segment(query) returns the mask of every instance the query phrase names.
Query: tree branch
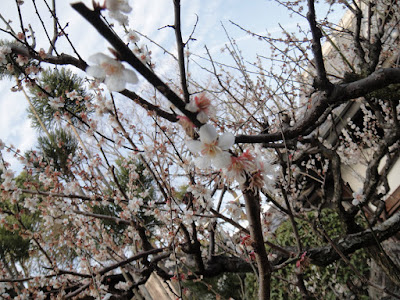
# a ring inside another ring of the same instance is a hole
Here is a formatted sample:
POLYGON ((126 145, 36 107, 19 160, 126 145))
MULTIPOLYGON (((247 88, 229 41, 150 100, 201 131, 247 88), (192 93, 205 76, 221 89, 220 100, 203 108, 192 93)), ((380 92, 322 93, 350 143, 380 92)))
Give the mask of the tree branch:
POLYGON ((314 0, 308 0, 308 8, 307 19, 309 23, 313 39, 312 40, 312 50, 314 55, 317 74, 317 78, 315 80, 314 84, 317 89, 328 90, 332 89, 332 83, 327 79, 326 72, 324 64, 322 49, 320 41, 322 37, 321 31, 318 27, 316 21, 316 16, 315 11, 314 0))
POLYGON ((311 109, 304 118, 304 119, 293 126, 283 130, 283 135, 281 132, 277 132, 268 134, 252 135, 238 135, 235 140, 236 143, 266 143, 279 141, 283 140, 282 135, 287 139, 299 138, 303 136, 305 130, 309 131, 316 128, 316 122, 329 106, 337 106, 342 103, 366 95, 371 92, 384 88, 392 84, 400 83, 400 68, 384 68, 376 71, 365 78, 353 82, 334 85, 334 87, 330 95, 323 93, 318 93, 311 109))
POLYGON ((180 74, 181 85, 183 93, 184 98, 186 103, 189 103, 190 99, 189 98, 190 96, 187 85, 185 65, 184 56, 184 48, 185 46, 182 40, 181 25, 181 7, 180 0, 174 0, 174 8, 175 22, 174 27, 176 39, 178 54, 178 58, 180 74))
POLYGON ((196 119, 196 114, 186 110, 185 107, 185 102, 168 87, 165 83, 137 58, 129 48, 101 19, 99 10, 93 11, 86 7, 82 2, 70 4, 71 6, 95 28, 114 48, 119 54, 121 59, 129 64, 138 72, 153 86, 184 114, 197 126, 199 127, 203 124, 196 119))

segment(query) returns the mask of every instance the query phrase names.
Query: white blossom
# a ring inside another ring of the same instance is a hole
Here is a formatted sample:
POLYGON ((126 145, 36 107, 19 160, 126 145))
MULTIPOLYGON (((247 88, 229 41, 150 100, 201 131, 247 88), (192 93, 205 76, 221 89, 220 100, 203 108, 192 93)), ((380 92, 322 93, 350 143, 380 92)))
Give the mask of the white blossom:
POLYGON ((227 211, 229 212, 231 217, 235 220, 239 220, 243 218, 244 216, 244 214, 239 201, 230 201, 226 206, 227 211))
POLYGON ((29 58, 25 56, 18 54, 17 57, 16 62, 20 65, 18 66, 23 66, 27 64, 28 64, 29 60, 29 58))
POLYGON ((236 180, 239 184, 243 184, 246 180, 246 172, 249 174, 257 171, 256 161, 254 157, 251 153, 249 149, 247 150, 237 157, 231 156, 231 162, 224 171, 225 176, 229 182, 236 180))
POLYGON ((6 170, 1 174, 1 178, 4 180, 2 184, 3 188, 7 191, 15 189, 15 183, 13 179, 14 179, 14 172, 9 169, 7 170, 6 170))
POLYGON ((133 197, 133 199, 129 200, 129 202, 128 207, 131 212, 137 212, 143 204, 143 199, 141 198, 133 197))
POLYGON ((196 153, 200 152, 202 156, 195 159, 195 164, 200 168, 208 167, 212 164, 217 168, 223 168, 228 166, 231 162, 231 156, 227 150, 233 146, 235 138, 232 133, 225 133, 219 137, 215 128, 209 124, 204 124, 200 129, 200 141, 196 140, 191 140, 186 142, 187 146, 192 153, 196 153))
POLYGON ((365 201, 365 195, 364 197, 362 189, 360 189, 356 192, 353 192, 352 194, 353 198, 352 203, 355 207, 356 206, 360 204, 365 201))
POLYGON ((140 46, 134 45, 136 46, 132 49, 135 54, 143 64, 150 64, 151 62, 151 51, 148 51, 147 47, 143 46, 143 45, 139 47, 140 46))
POLYGON ((62 97, 58 97, 54 98, 53 97, 49 97, 49 101, 48 103, 52 109, 57 110, 62 107, 64 107, 64 99, 62 97))
POLYGON ((138 80, 136 74, 131 70, 126 69, 122 64, 122 63, 102 53, 98 53, 90 56, 88 60, 98 65, 94 66, 89 66, 86 70, 87 74, 96 78, 100 79, 104 79, 104 82, 107 86, 110 91, 121 91, 125 89, 126 82, 127 83, 137 84, 138 80))
POLYGON ((202 123, 206 123, 209 119, 209 116, 212 110, 211 102, 209 98, 203 93, 199 95, 192 98, 185 108, 189 111, 197 114, 196 118, 202 123))
POLYGON ((102 299, 103 300, 107 300, 111 298, 112 296, 112 294, 111 293, 107 293, 102 299))
POLYGON ((127 0, 105 0, 105 4, 106 8, 109 12, 109 16, 114 19, 120 22, 121 25, 128 25, 128 17, 124 14, 132 12, 132 8, 129 4, 127 0))
POLYGON ((30 210, 30 212, 34 213, 36 211, 39 200, 37 196, 32 196, 34 197, 26 197, 25 200, 24 207, 30 210))
POLYGON ((47 298, 43 291, 40 291, 36 293, 35 299, 40 300, 45 300, 47 298))
POLYGON ((140 39, 139 35, 134 31, 133 30, 129 30, 127 34, 127 42, 130 43, 137 43, 140 39))
POLYGON ((7 60, 6 55, 10 53, 11 53, 11 48, 7 46, 1 46, 0 49, 0 64, 3 65, 7 64, 7 60))

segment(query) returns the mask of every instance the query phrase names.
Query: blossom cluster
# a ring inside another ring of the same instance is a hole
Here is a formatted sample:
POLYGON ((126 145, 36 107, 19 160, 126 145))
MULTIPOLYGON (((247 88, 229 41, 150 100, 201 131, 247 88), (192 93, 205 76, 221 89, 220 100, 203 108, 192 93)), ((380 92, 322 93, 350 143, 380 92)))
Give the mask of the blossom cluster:
POLYGON ((97 53, 88 58, 92 62, 97 65, 87 67, 86 71, 88 75, 95 77, 104 81, 110 91, 121 91, 125 89, 126 83, 136 84, 138 81, 136 74, 131 70, 125 68, 123 64, 119 61, 102 53, 97 53))
POLYGON ((357 206, 361 204, 365 201, 365 195, 364 197, 362 189, 360 189, 357 191, 352 193, 353 201, 352 199, 352 204, 355 206, 357 206))
POLYGON ((11 53, 11 48, 7 46, 1 46, 0 49, 0 64, 3 65, 7 64, 8 63, 7 59, 7 55, 11 53))
POLYGON ((14 180, 14 172, 9 169, 6 170, 2 172, 4 173, 1 174, 1 178, 4 180, 2 184, 3 189, 7 191, 15 189, 16 187, 14 180))
POLYGON ((65 105, 63 97, 49 97, 49 101, 48 103, 52 109, 57 110, 65 105))
POLYGON ((128 25, 128 17, 126 14, 130 13, 132 10, 132 8, 126 0, 105 0, 105 7, 108 11, 109 13, 109 17, 116 20, 122 25, 128 25))
POLYGON ((273 184, 272 182, 275 175, 274 168, 259 158, 263 155, 255 155, 248 149, 238 156, 233 154, 228 151, 233 145, 235 141, 235 136, 231 133, 226 133, 219 135, 214 127, 210 124, 206 124, 200 127, 199 134, 199 140, 190 140, 185 143, 192 153, 199 153, 200 155, 194 159, 195 165, 199 168, 206 168, 212 166, 222 170, 228 182, 235 180, 240 184, 244 184, 248 178, 249 184, 249 188, 254 189, 259 189, 269 183, 273 184))
POLYGON ((137 45, 140 40, 140 39, 139 35, 133 30, 127 30, 126 33, 126 38, 128 45, 132 51, 143 64, 150 66, 152 66, 151 61, 151 51, 149 51, 145 45, 137 45))
POLYGON ((212 108, 210 99, 203 93, 191 99, 190 103, 187 104, 185 108, 189 111, 195 113, 197 113, 196 118, 202 123, 206 123, 209 119, 210 114, 211 114, 213 109, 212 108))

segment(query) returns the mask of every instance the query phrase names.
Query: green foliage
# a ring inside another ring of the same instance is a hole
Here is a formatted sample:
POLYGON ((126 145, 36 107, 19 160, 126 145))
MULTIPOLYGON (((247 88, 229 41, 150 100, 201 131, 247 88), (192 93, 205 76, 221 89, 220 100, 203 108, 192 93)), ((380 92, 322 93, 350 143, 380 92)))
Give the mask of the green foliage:
MULTIPOLYGON (((113 182, 115 189, 121 188, 123 192, 133 197, 138 197, 143 198, 143 204, 145 205, 156 197, 156 194, 153 185, 153 178, 145 173, 145 166, 139 161, 132 161, 124 162, 120 160, 116 160, 117 167, 114 171, 119 187, 113 182), (130 175, 133 171, 138 176, 133 179, 130 175)), ((93 213, 117 217, 122 210, 121 206, 110 202, 107 206, 99 205, 93 207, 93 213)), ((101 220, 106 229, 115 233, 114 238, 117 243, 119 238, 120 238, 127 226, 126 224, 117 224, 113 221, 109 220, 101 220)), ((152 227, 157 224, 157 220, 152 216, 148 216, 144 214, 144 208, 139 208, 134 217, 139 220, 143 226, 151 232, 152 227)))
POLYGON ((183 281, 182 283, 183 287, 189 290, 191 293, 183 298, 189 300, 197 300, 216 299, 217 295, 221 296, 221 299, 227 299, 231 298, 236 299, 243 299, 244 280, 245 274, 234 274, 226 273, 215 277, 209 278, 205 278, 200 281, 196 280, 192 281, 183 281))
POLYGON ((62 172, 62 174, 67 176, 71 174, 71 173, 68 167, 68 163, 71 157, 74 157, 78 146, 78 144, 76 140, 71 134, 60 128, 61 129, 56 129, 52 132, 50 132, 50 138, 46 136, 39 136, 38 141, 39 147, 44 157, 48 162, 52 161, 51 165, 57 170, 62 172))
MULTIPOLYGON (((29 251, 31 247, 30 239, 23 238, 22 235, 21 225, 28 230, 33 231, 37 225, 39 221, 38 215, 26 212, 19 207, 17 203, 12 203, 8 200, 0 202, 0 208, 6 215, 3 220, 2 225, 0 225, 0 257, 4 263, 9 260, 13 262, 18 261, 22 262, 29 258, 29 251)), ((27 180, 29 176, 26 172, 23 172, 15 178, 16 185, 20 188, 23 188, 23 183, 27 180)), ((23 194, 19 196, 22 200, 27 196, 23 194)), ((2 172, 0 169, 0 175, 2 172)))
MULTIPOLYGON (((13 261, 18 261, 27 259, 29 257, 30 239, 23 239, 19 233, 19 230, 14 230, 10 228, 7 228, 3 226, 0 226, 0 256, 3 261, 9 259, 13 261)), ((7 216, 5 222, 9 225, 16 224, 17 222, 13 216, 7 216)))
MULTIPOLYGON (((29 90, 32 95, 31 101, 34 108, 39 115, 46 127, 49 128, 55 125, 55 120, 54 115, 57 111, 48 104, 49 100, 48 97, 63 97, 65 101, 65 106, 59 111, 67 110, 75 114, 86 111, 86 107, 83 102, 75 99, 71 99, 66 96, 66 94, 75 90, 79 96, 84 97, 87 95, 83 83, 83 79, 78 76, 67 69, 63 68, 59 69, 48 69, 41 72, 41 76, 37 81, 37 85, 34 86, 29 90)), ((28 115, 32 122, 32 127, 40 129, 40 124, 31 108, 28 108, 28 115)), ((75 122, 75 121, 72 117, 70 121, 75 122)))
MULTIPOLYGON (((361 286, 359 281, 352 270, 342 261, 340 260, 325 267, 321 267, 304 263, 301 266, 303 275, 307 289, 313 292, 315 297, 323 299, 339 299, 351 293, 347 287, 349 280, 358 287, 358 295, 359 299, 367 296, 367 292, 366 288, 361 286)), ((271 299, 303 299, 295 284, 297 279, 295 273, 297 268, 294 264, 274 273, 271 284, 272 288, 271 295, 271 299)), ((299 234, 304 248, 317 247, 324 244, 324 238, 315 233, 311 225, 316 218, 311 214, 308 216, 310 223, 296 218, 299 234)), ((337 213, 329 209, 324 209, 321 214, 321 225, 332 239, 340 237, 344 232, 339 218, 337 213)), ((276 230, 276 243, 282 246, 294 246, 296 242, 292 227, 290 222, 286 221, 276 230)), ((369 271, 368 260, 368 256, 364 250, 360 250, 352 254, 349 258, 351 262, 362 274, 367 275, 369 271)), ((255 292, 258 289, 254 288, 255 292)))

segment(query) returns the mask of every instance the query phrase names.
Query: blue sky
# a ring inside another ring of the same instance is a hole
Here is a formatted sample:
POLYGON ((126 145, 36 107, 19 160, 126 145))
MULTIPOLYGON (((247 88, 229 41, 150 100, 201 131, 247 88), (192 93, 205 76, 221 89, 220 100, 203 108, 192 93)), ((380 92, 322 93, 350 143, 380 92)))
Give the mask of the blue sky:
MULTIPOLYGON (((254 61, 256 52, 267 55, 267 45, 258 41, 231 24, 229 20, 236 22, 247 29, 259 34, 264 34, 268 31, 273 34, 280 34, 279 24, 291 31, 295 31, 298 24, 302 27, 306 27, 307 23, 304 19, 297 17, 291 18, 285 8, 270 0, 254 0, 250 1, 236 0, 182 0, 182 31, 184 40, 189 36, 196 21, 196 14, 199 19, 194 37, 196 40, 190 46, 191 52, 201 55, 205 53, 204 46, 207 45, 216 60, 224 61, 228 59, 219 51, 228 40, 221 24, 225 25, 230 36, 236 40, 243 53, 250 61, 254 61)), ((12 85, 9 81, 0 82, 0 139, 8 144, 12 143, 23 151, 30 149, 34 145, 36 138, 36 133, 30 126, 26 115, 27 103, 22 93, 14 93, 9 90, 12 85)), ((170 51, 174 51, 174 31, 170 28, 158 29, 167 25, 173 24, 173 0, 131 0, 130 4, 134 8, 130 18, 130 27, 149 36, 170 51)), ((73 1, 56 0, 57 11, 61 24, 65 25, 68 21, 67 32, 81 56, 86 59, 92 54, 99 52, 107 53, 108 43, 80 16, 68 5, 73 1)), ((30 0, 25 0, 25 4, 21 6, 25 27, 29 22, 36 32, 38 49, 42 47, 47 50, 49 46, 30 0)), ((0 12, 5 19, 11 19, 16 31, 20 31, 17 10, 14 0, 2 0, 0 12)), ((147 41, 148 48, 153 51, 153 59, 157 62, 158 72, 167 74, 170 68, 166 55, 147 41)), ((50 21, 50 15, 44 8, 44 0, 36 0, 38 7, 42 12, 45 23, 50 21)), ((59 51, 72 54, 71 47, 61 40, 57 47, 59 51)), ((0 39, 8 38, 6 34, 0 32, 0 39)), ((91 1, 82 1, 91 7, 91 1)), ((0 21, 0 28, 5 28, 4 23, 0 21)))

